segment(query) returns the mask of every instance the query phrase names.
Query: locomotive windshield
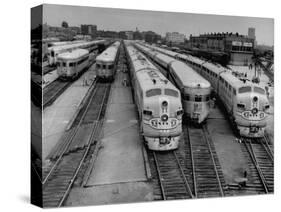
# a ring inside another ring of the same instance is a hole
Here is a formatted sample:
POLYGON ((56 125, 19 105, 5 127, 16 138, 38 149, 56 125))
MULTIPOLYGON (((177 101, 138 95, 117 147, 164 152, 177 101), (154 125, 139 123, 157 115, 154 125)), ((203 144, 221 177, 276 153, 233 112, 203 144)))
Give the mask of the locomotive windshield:
POLYGON ((249 86, 245 86, 247 87, 243 87, 239 88, 239 93, 244 93, 251 92, 251 87, 249 86))
POLYGON ((177 91, 170 89, 165 89, 164 93, 165 91, 165 95, 176 97, 178 97, 178 95, 179 95, 177 91))
POLYGON ((260 94, 265 94, 265 90, 262 88, 258 87, 254 87, 254 92, 256 92, 260 94))
POLYGON ((146 97, 150 97, 154 96, 161 95, 161 89, 157 88, 159 89, 152 89, 147 91, 146 93, 146 97))

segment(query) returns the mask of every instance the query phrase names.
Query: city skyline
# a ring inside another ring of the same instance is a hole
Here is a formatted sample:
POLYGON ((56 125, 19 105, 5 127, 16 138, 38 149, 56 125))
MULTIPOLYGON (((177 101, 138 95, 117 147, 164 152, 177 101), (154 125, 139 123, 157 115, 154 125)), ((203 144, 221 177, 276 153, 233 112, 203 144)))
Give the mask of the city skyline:
POLYGON ((185 13, 167 12, 120 9, 104 8, 94 7, 72 6, 45 4, 43 11, 43 23, 53 26, 61 26, 62 21, 68 22, 69 26, 80 26, 82 24, 92 24, 97 25, 98 30, 127 31, 133 31, 137 28, 141 31, 153 31, 165 37, 166 32, 177 32, 185 34, 188 39, 190 34, 197 35, 207 33, 227 32, 238 33, 247 36, 249 27, 254 27, 256 30, 256 37, 257 43, 271 46, 274 45, 274 34, 273 32, 274 22, 272 18, 262 18, 250 17, 232 16, 212 15, 185 13))

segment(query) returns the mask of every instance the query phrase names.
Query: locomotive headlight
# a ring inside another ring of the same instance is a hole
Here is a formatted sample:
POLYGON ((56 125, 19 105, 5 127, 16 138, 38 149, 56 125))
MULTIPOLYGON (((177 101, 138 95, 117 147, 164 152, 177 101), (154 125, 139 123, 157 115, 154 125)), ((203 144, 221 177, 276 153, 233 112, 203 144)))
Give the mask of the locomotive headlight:
POLYGON ((165 122, 166 121, 168 120, 168 116, 169 115, 165 114, 161 116, 161 120, 165 122))
POLYGON ((167 107, 168 106, 168 102, 167 101, 163 101, 162 103, 162 107, 167 107))
POLYGON ((254 115, 258 113, 258 109, 257 108, 253 108, 252 111, 252 112, 254 115))
POLYGON ((257 102, 258 101, 258 97, 256 96, 254 97, 253 98, 253 102, 257 102))

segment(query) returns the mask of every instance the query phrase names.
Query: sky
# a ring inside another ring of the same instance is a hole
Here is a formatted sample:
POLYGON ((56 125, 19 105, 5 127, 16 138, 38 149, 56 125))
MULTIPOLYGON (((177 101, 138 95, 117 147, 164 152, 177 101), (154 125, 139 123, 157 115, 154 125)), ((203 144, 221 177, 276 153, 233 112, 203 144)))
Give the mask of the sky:
POLYGON ((232 32, 247 35, 249 27, 254 27, 256 30, 256 39, 259 44, 270 45, 271 47, 274 43, 274 20, 270 18, 262 18, 250 17, 232 16, 210 15, 186 13, 160 12, 156 11, 129 10, 125 9, 118 9, 75 6, 56 5, 44 4, 43 9, 43 23, 53 26, 61 26, 62 21, 68 22, 69 26, 79 26, 82 24, 92 24, 97 25, 98 30, 110 30, 117 31, 130 30, 135 31, 136 27, 141 31, 146 31, 150 30, 155 32, 164 36, 166 32, 179 32, 185 34, 188 39, 190 34, 195 35, 214 32, 232 32))

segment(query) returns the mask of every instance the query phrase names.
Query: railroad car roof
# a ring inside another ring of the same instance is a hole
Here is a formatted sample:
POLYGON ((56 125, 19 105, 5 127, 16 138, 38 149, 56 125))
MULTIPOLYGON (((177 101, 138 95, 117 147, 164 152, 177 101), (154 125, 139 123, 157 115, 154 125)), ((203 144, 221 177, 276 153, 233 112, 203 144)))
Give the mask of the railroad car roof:
POLYGON ((59 51, 66 49, 77 48, 82 48, 88 45, 103 43, 106 41, 104 40, 98 40, 94 41, 86 42, 77 43, 73 43, 65 45, 59 46, 55 46, 47 48, 50 50, 59 51))
POLYGON ((168 80, 166 78, 146 57, 140 52, 133 47, 131 46, 127 46, 127 49, 134 67, 135 74, 136 74, 141 87, 144 91, 155 88, 161 88, 165 87, 166 88, 170 88, 178 91, 176 87, 168 80), (152 81, 155 80, 155 83, 152 81))
POLYGON ((109 47, 99 55, 96 57, 96 61, 102 61, 107 62, 114 61, 119 47, 120 46, 120 42, 116 42, 111 46, 109 47))
POLYGON ((84 49, 75 49, 75 50, 62 53, 58 55, 58 59, 68 60, 72 60, 77 59, 84 56, 89 54, 89 51, 84 49))
MULTIPOLYGON (((211 86, 210 83, 188 65, 180 61, 175 60, 174 58, 166 55, 162 53, 158 53, 155 57, 163 61, 168 64, 171 63, 171 67, 174 72, 178 77, 181 82, 182 86, 187 87, 198 87, 199 84, 202 88, 208 88, 211 86)), ((141 46, 140 48, 146 49, 150 49, 149 48, 141 46)))
POLYGON ((224 79, 233 87, 237 89, 238 88, 245 86, 252 86, 253 84, 253 83, 249 81, 245 81, 245 83, 241 80, 233 75, 231 72, 227 71, 227 72, 222 73, 220 76, 224 79))
POLYGON ((210 88, 210 83, 199 74, 192 68, 186 64, 180 61, 176 61, 171 64, 171 68, 173 72, 177 75, 178 78, 181 82, 182 86, 187 87, 194 87, 198 88, 199 84, 201 88, 210 88))

